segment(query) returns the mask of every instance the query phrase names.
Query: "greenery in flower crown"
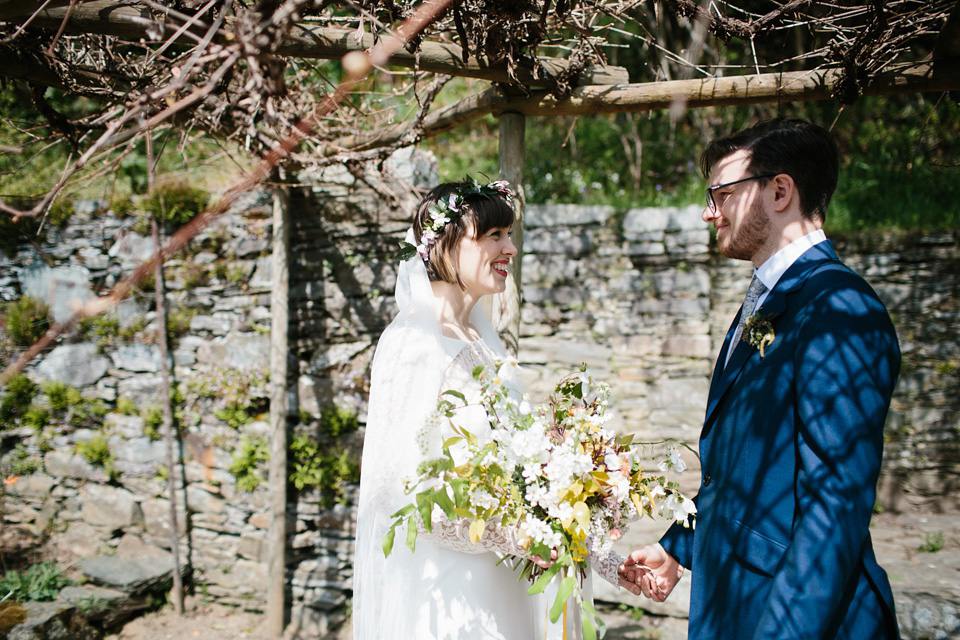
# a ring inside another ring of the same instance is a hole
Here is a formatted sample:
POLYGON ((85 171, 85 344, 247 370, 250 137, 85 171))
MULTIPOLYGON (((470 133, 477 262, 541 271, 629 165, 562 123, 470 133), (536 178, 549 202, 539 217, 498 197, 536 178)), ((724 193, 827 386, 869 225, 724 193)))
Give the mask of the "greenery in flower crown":
POLYGON ((430 217, 424 224, 419 244, 401 242, 397 258, 402 261, 407 260, 418 254, 424 261, 428 261, 429 247, 436 242, 447 223, 459 217, 464 199, 469 196, 479 194, 490 196, 498 195, 505 198, 508 202, 512 200, 513 193, 507 180, 492 181, 484 185, 467 175, 459 185, 446 198, 440 199, 428 209, 430 217))

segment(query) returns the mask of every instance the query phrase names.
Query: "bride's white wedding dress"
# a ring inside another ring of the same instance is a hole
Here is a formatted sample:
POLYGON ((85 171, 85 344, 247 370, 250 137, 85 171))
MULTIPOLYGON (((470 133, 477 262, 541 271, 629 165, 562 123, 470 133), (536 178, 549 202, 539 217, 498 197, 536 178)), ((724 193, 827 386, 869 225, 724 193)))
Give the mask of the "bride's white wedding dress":
MULTIPOLYGON (((456 388, 475 406, 482 390, 471 374, 476 365, 491 366, 505 355, 501 342, 478 308, 470 317, 483 339, 470 343, 442 336, 434 317, 432 293, 422 264, 415 258, 401 265, 396 295, 401 312, 381 338, 375 355, 362 465, 354 575, 353 623, 355 640, 489 640, 574 639, 580 637, 580 613, 571 597, 565 616, 551 626, 547 616, 556 592, 551 588, 537 596, 526 595, 530 583, 520 579, 503 556, 523 556, 513 529, 490 526, 475 545, 469 541, 467 522, 448 522, 438 510, 429 534, 421 529, 414 554, 405 544, 406 528, 398 530, 391 556, 384 558, 381 543, 392 521, 390 516, 414 498, 404 491, 405 481, 416 477, 418 464, 432 455, 424 453, 422 424, 435 407, 441 391, 456 388)), ((472 406, 459 411, 456 421, 479 435, 489 428, 481 407, 472 406)), ((612 552, 601 558, 591 557, 594 569, 615 585, 620 558, 612 552)), ((583 599, 591 600, 589 575, 583 585, 583 599)))

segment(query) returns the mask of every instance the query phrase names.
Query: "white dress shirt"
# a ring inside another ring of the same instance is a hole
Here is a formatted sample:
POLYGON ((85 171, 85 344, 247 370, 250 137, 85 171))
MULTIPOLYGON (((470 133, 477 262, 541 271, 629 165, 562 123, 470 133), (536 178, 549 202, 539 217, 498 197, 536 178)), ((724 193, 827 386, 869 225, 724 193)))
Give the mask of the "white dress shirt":
MULTIPOLYGON (((770 292, 789 268, 808 250, 817 244, 826 240, 824 231, 820 229, 799 238, 777 252, 761 265, 755 272, 756 277, 763 283, 766 289, 759 297, 755 309, 760 309, 770 292)), ((727 350, 725 365, 730 359, 733 349, 727 350)))

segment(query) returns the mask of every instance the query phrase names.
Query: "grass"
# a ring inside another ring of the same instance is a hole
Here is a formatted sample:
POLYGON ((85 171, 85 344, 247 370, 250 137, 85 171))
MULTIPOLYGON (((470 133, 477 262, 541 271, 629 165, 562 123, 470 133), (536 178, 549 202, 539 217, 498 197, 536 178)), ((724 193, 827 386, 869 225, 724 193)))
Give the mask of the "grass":
POLYGON ((938 531, 936 532, 929 532, 924 534, 924 542, 918 547, 918 551, 924 553, 937 553, 943 550, 945 546, 944 531, 938 531))

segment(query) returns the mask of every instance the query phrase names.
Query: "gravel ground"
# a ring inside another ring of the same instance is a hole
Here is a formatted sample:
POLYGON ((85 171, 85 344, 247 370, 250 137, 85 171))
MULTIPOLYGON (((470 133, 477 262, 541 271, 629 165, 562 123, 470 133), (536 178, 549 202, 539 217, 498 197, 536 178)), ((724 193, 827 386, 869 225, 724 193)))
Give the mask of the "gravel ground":
MULTIPOLYGON (((911 589, 937 592, 947 599, 955 598, 956 605, 960 609, 960 514, 915 514, 882 514, 874 517, 871 531, 880 564, 887 570, 896 591, 911 589)), ((176 616, 170 608, 144 615, 128 623, 118 634, 109 636, 107 640, 189 640, 194 637, 204 640, 271 640, 263 629, 264 619, 261 615, 188 599, 188 613, 182 617, 176 616)), ((659 615, 631 605, 627 604, 600 606, 601 613, 608 627, 606 640, 685 640, 687 626, 685 618, 659 615)), ((341 631, 342 640, 351 637, 348 628, 341 631)))

